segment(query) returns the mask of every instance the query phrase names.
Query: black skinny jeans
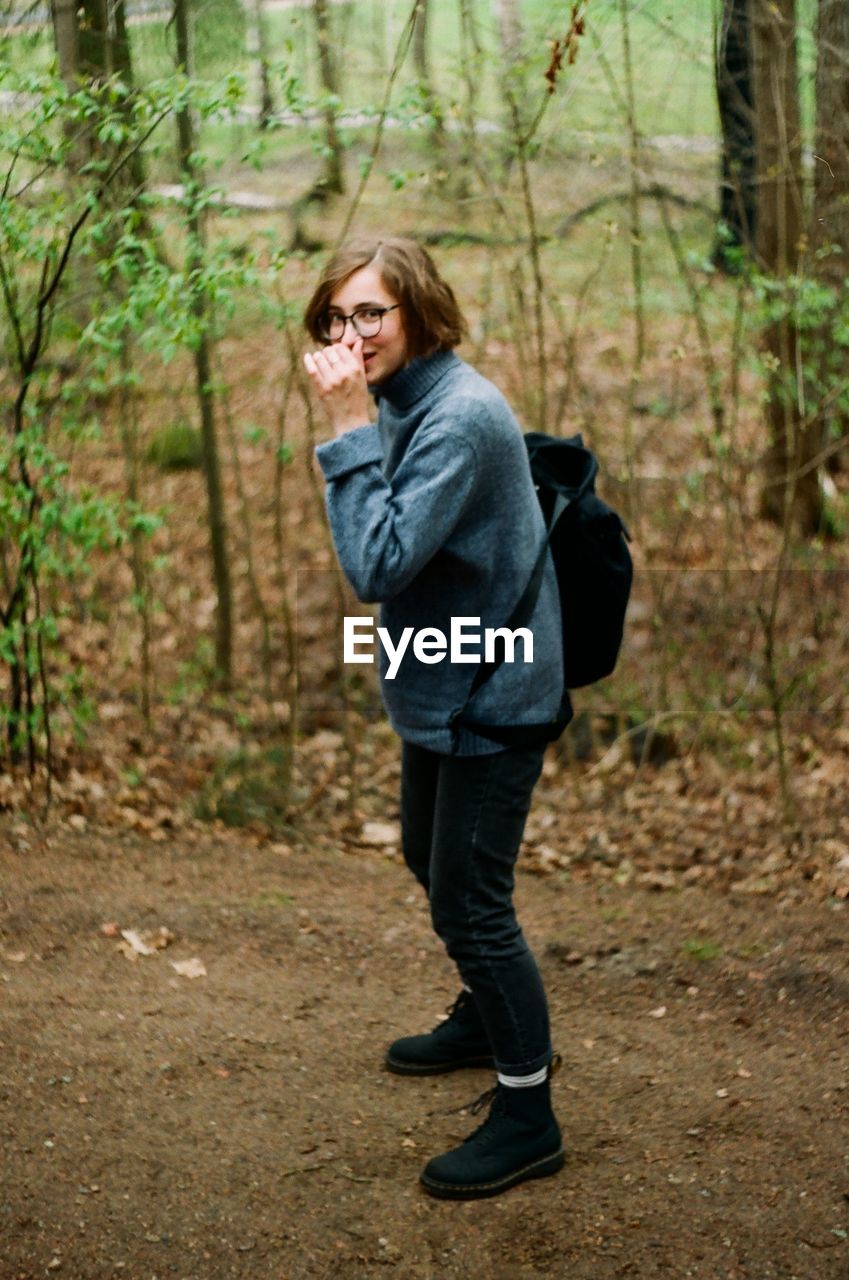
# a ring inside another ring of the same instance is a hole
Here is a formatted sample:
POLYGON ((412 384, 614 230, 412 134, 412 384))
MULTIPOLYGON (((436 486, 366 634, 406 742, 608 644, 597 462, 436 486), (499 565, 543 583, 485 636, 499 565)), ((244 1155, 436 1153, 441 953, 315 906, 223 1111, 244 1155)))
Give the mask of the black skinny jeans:
POLYGON ((541 771, 544 747, 512 748, 493 754, 467 757, 446 756, 403 742, 401 793, 402 838, 405 861, 428 895, 434 928, 475 998, 491 1044, 498 1071, 506 1075, 528 1075, 549 1064, 552 1054, 546 997, 538 967, 522 933, 513 907, 514 869, 533 790, 541 771))

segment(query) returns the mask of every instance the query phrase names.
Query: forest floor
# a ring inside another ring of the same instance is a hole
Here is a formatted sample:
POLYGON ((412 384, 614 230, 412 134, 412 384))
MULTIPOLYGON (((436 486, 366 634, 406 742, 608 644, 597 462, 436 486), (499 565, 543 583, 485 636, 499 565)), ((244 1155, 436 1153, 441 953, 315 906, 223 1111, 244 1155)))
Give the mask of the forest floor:
POLYGON ((419 1081, 395 1077, 381 1068, 386 1041, 434 1024, 455 994, 456 980, 430 929, 424 904, 390 843, 392 822, 372 832, 378 846, 322 837, 295 843, 261 841, 194 825, 169 841, 57 825, 39 830, 11 820, 5 824, 0 870, 6 894, 0 924, 3 1083, 0 1092, 0 1278, 30 1280, 53 1274, 75 1280, 224 1280, 316 1280, 395 1276, 408 1280, 596 1280, 700 1277, 704 1280, 844 1280, 849 1272, 849 962, 845 903, 815 895, 720 893, 699 883, 670 892, 602 876, 535 875, 527 853, 516 896, 549 991, 555 1043, 564 1060, 553 1090, 570 1158, 560 1175, 469 1206, 433 1201, 417 1186, 420 1167, 478 1123, 457 1111, 492 1083, 484 1070, 419 1081))

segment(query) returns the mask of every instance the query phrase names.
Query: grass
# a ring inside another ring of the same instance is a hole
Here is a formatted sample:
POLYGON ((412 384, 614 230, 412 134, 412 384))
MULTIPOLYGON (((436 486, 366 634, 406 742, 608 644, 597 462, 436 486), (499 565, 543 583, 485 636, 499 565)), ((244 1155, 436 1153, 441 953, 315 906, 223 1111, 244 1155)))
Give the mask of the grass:
MULTIPOLYGON (((673 22, 670 3, 646 0, 634 12, 632 27, 640 127, 647 133, 714 133, 717 117, 713 103, 712 26, 709 6, 693 0, 677 6, 673 22)), ((559 94, 551 112, 551 128, 608 131, 621 129, 621 120, 600 62, 603 57, 621 84, 622 48, 617 0, 595 0, 588 13, 588 31, 574 67, 564 69, 559 94)), ((410 3, 362 1, 333 7, 331 18, 334 44, 343 50, 341 95, 343 108, 356 111, 379 102, 410 3)), ((213 78, 235 70, 250 72, 243 52, 234 60, 233 49, 244 49, 244 19, 236 0, 204 0, 195 6, 195 53, 198 74, 213 78)), ((312 15, 308 9, 271 10, 265 17, 271 61, 297 78, 309 96, 319 94, 312 15)), ((461 64, 462 39, 456 4, 441 0, 433 5, 431 60, 436 90, 450 109, 460 109, 468 94, 461 64)), ((564 33, 564 6, 551 0, 530 0, 525 6, 528 87, 532 96, 545 90, 542 74, 549 62, 551 41, 564 33)), ((478 113, 498 119, 502 113, 500 83, 503 72, 493 18, 477 6, 476 32, 485 61, 474 69, 478 113)), ((173 30, 161 21, 132 26, 131 39, 136 76, 140 83, 167 74, 173 65, 173 30)), ((5 37, 5 54, 21 69, 47 66, 53 53, 50 32, 5 37)), ((415 82, 411 58, 399 79, 396 99, 403 99, 415 82)))
POLYGON ((150 442, 147 451, 147 460, 164 470, 198 469, 202 464, 202 446, 200 432, 193 425, 183 422, 175 422, 161 427, 150 442))
POLYGON ((246 907, 256 909, 260 908, 291 907, 294 903, 294 898, 292 894, 276 890, 264 890, 244 900, 242 904, 246 907))
MULTIPOLYGON (((715 5, 700 0, 641 0, 631 5, 630 24, 633 55, 637 125, 643 136, 718 137, 713 64, 715 5)), ((571 186, 570 150, 593 148, 600 166, 622 150, 624 73, 619 0, 593 0, 587 10, 587 27, 575 65, 565 67, 539 133, 546 161, 563 167, 558 175, 565 203, 571 186)), ((331 7, 331 37, 340 57, 340 112, 350 114, 379 106, 397 44, 410 9, 409 0, 359 0, 331 7)), ((314 24, 310 8, 269 10, 265 22, 278 99, 282 103, 281 76, 296 86, 294 93, 304 107, 315 107, 321 95, 316 62, 314 24)), ((196 74, 212 81, 236 70, 251 83, 251 68, 244 51, 244 14, 237 0, 197 0, 194 6, 196 74)), ((468 96, 457 4, 452 0, 432 0, 430 43, 432 78, 449 122, 463 117, 468 96)), ((522 99, 529 107, 543 100, 552 39, 565 34, 565 7, 554 0, 527 0, 523 7, 526 50, 522 99)), ((472 4, 482 59, 474 65, 475 113, 479 119, 503 120, 502 65, 495 22, 488 5, 472 4)), ((131 26, 131 39, 136 79, 140 84, 169 74, 173 67, 173 28, 161 20, 131 26)), ((267 171, 308 164, 317 172, 321 127, 306 125, 268 133, 261 141, 267 171)), ((203 127, 202 144, 213 165, 237 165, 257 140, 251 122, 209 122, 203 127)), ((46 68, 53 57, 51 32, 2 37, 0 56, 20 70, 46 68)), ((801 0, 799 46, 804 116, 810 129, 813 113, 813 0, 801 0)), ((395 171, 414 175, 427 166, 426 138, 406 131, 395 171)), ((415 72, 409 56, 396 84, 392 107, 403 114, 415 109, 415 72)), ((151 172, 163 180, 174 180, 173 140, 166 129, 151 172)), ((344 130, 355 166, 368 154, 373 128, 344 130)), ((676 163, 667 153, 655 160, 662 179, 676 163)))
POLYGON ((718 958, 722 953, 722 946, 718 943, 709 940, 687 939, 682 944, 682 948, 689 958, 702 962, 709 962, 718 958))

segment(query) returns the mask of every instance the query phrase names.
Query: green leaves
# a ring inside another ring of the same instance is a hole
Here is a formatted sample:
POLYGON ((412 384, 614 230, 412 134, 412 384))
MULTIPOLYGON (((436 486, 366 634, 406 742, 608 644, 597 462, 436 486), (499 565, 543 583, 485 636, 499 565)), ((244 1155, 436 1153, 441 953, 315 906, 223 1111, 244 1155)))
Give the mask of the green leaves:
POLYGON ((696 939, 687 939, 682 944, 682 949, 690 958, 702 962, 709 962, 718 958, 722 953, 721 945, 710 940, 696 939))
MULTIPOLYGON (((68 285, 79 263, 95 262, 94 280, 109 290, 113 281, 139 278, 138 266, 155 257, 136 232, 135 194, 121 173, 139 146, 171 108, 167 86, 153 85, 148 92, 133 92, 119 79, 71 92, 52 73, 21 75, 0 67, 0 82, 11 104, 0 120, 0 158, 6 177, 5 197, 0 203, 0 283, 10 370, 7 386, 9 412, 0 442, 0 548, 3 559, 0 598, 0 657, 12 695, 3 717, 13 756, 25 750, 31 769, 40 754, 49 759, 52 708, 64 704, 73 733, 81 732, 88 713, 81 680, 63 649, 61 619, 69 604, 68 582, 77 594, 98 552, 113 552, 127 537, 120 500, 71 479, 69 460, 73 442, 92 433, 91 404, 118 382, 129 385, 129 372, 121 368, 127 329, 140 322, 142 309, 125 289, 117 305, 90 306, 92 318, 82 331, 70 305, 68 285)), ((172 99, 186 92, 183 82, 170 85, 172 99)), ((143 518, 133 512, 133 528, 143 518)))
MULTIPOLYGON (((198 222, 214 209, 218 227, 227 216, 221 192, 204 180, 212 164, 200 148, 190 157, 187 179, 178 199, 170 203, 139 190, 136 156, 176 114, 189 110, 204 121, 230 120, 245 100, 245 79, 229 70, 215 82, 174 75, 132 87, 117 78, 71 91, 53 72, 17 74, 7 65, 0 66, 0 87, 8 96, 0 122, 0 159, 7 181, 0 207, 0 307, 9 373, 5 387, 11 409, 0 445, 0 663, 9 688, 37 690, 26 707, 19 696, 6 711, 7 738, 32 761, 49 753, 51 708, 66 707, 60 726, 82 733, 87 717, 84 684, 64 644, 62 617, 101 555, 154 535, 161 519, 79 480, 69 466, 75 443, 98 432, 102 405, 110 399, 126 405, 150 369, 149 352, 160 367, 197 346, 207 328, 220 332, 244 295, 286 324, 292 307, 275 296, 274 286, 289 258, 276 238, 256 251, 240 237, 222 234, 199 249, 198 222)), ((180 422, 168 441, 162 465, 198 465, 197 430, 180 422)), ((289 76, 284 95, 291 109, 303 106, 301 86, 289 76)), ((271 454, 274 447, 265 430, 253 426, 250 439, 271 454)), ((241 8, 232 0, 222 0, 234 21, 242 22, 241 8)), ((261 165, 264 142, 251 149, 254 164, 261 165)), ((277 461, 286 466, 292 453, 283 445, 277 461)))

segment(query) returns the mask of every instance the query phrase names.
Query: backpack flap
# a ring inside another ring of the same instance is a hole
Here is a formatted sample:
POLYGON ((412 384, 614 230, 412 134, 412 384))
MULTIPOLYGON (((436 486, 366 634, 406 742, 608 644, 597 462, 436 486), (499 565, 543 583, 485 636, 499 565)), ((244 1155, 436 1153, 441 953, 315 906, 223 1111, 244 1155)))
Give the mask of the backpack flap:
POLYGON ((567 508, 549 537, 560 589, 565 681, 567 688, 573 689, 592 684, 613 673, 623 638, 625 616, 632 583, 633 565, 627 542, 627 531, 619 515, 592 492, 567 508))
POLYGON ((547 525, 550 525, 555 495, 560 495, 570 504, 593 492, 598 469, 598 462, 590 450, 585 447, 580 434, 562 440, 536 431, 524 436, 532 476, 547 525))
POLYGON ((598 465, 594 456, 584 445, 580 435, 561 440, 538 432, 525 435, 532 474, 549 532, 549 540, 560 592, 565 681, 566 688, 573 689, 589 685, 613 673, 623 637, 625 616, 634 569, 627 543, 630 535, 618 514, 593 492, 598 465))

